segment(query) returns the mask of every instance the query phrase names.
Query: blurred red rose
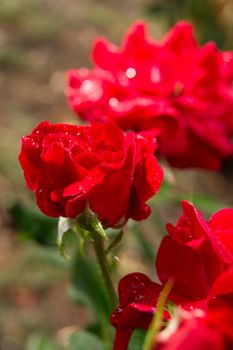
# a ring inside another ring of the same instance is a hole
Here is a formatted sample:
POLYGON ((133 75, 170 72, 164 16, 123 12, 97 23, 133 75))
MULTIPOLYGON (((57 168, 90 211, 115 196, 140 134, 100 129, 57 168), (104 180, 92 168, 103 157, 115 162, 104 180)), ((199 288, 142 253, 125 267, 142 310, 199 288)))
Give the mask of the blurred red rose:
POLYGON ((158 191, 162 180, 163 174, 154 154, 156 143, 153 135, 148 132, 139 134, 129 133, 125 134, 114 123, 96 124, 89 126, 75 126, 63 124, 54 124, 44 121, 36 127, 30 135, 23 137, 22 142, 22 147, 19 159, 24 172, 27 185, 36 195, 38 205, 42 212, 49 216, 55 217, 60 216, 74 218, 82 213, 87 205, 98 217, 104 225, 113 227, 123 225, 129 217, 138 220, 145 219, 150 213, 150 207, 144 203, 158 191))
POLYGON ((181 319, 177 330, 167 339, 163 339, 163 331, 158 339, 158 343, 153 348, 153 350, 204 350, 208 349, 215 350, 229 350, 233 348, 233 307, 222 306, 206 312, 202 310, 195 310, 192 312, 181 312, 181 319))
POLYGON ((229 350, 233 348, 233 270, 231 269, 221 275, 216 281, 211 291, 211 298, 207 310, 203 311, 204 310, 197 309, 191 312, 184 312, 183 310, 179 310, 178 314, 170 322, 167 327, 160 333, 156 339, 156 343, 152 350, 180 350, 184 349, 191 350, 204 350, 208 349, 217 350, 229 350))
MULTIPOLYGON (((127 275, 120 280, 118 288, 119 298, 119 305, 112 314, 110 319, 111 323, 116 329, 114 345, 113 350, 126 350, 127 348, 132 334, 135 329, 147 329, 155 311, 158 296, 162 290, 163 286, 154 282, 147 276, 141 273, 132 273, 127 275)), ((169 295, 169 300, 176 304, 184 304, 189 303, 187 299, 173 292, 169 295)), ((167 311, 164 315, 165 318, 169 319, 169 314, 167 311)), ((189 308, 187 304, 185 308, 189 308)))
POLYGON ((180 167, 188 167, 192 166, 215 170, 220 168, 223 159, 231 155, 233 149, 229 139, 233 134, 233 91, 231 85, 233 77, 233 63, 231 53, 221 53, 212 42, 208 43, 200 48, 193 34, 190 24, 183 22, 179 22, 162 42, 158 43, 147 38, 144 23, 136 23, 126 35, 120 48, 110 43, 105 39, 96 40, 93 51, 94 70, 81 69, 69 71, 67 94, 70 106, 79 116, 90 122, 112 120, 122 128, 136 131, 155 129, 159 142, 159 148, 160 154, 164 155, 173 166, 180 167))
MULTIPOLYGON (((181 305, 183 309, 190 310, 197 308, 205 310, 209 299, 223 291, 230 292, 227 288, 233 288, 233 277, 232 280, 232 287, 229 284, 229 279, 225 280, 221 280, 216 284, 216 280, 221 276, 224 271, 233 266, 233 209, 227 208, 221 210, 212 215, 208 222, 204 220, 200 212, 191 204, 186 201, 182 201, 182 204, 184 212, 175 227, 170 224, 166 225, 170 236, 165 236, 162 241, 158 250, 156 261, 156 268, 161 284, 152 281, 146 275, 139 273, 133 273, 126 276, 119 282, 119 305, 112 314, 111 318, 111 322, 116 329, 115 345, 114 350, 125 350, 130 339, 132 333, 135 328, 140 328, 147 329, 155 310, 157 299, 165 284, 169 279, 173 280, 174 285, 168 299, 176 305, 181 305)), ((164 317, 169 319, 169 314, 165 312, 164 317)))
POLYGON ((204 298, 208 293, 211 286, 217 277, 233 263, 233 209, 223 209, 215 213, 208 222, 204 220, 200 212, 191 204, 182 200, 183 214, 178 221, 176 226, 167 223, 167 229, 170 235, 164 237, 159 248, 156 261, 156 266, 158 275, 161 282, 164 283, 171 277, 174 282, 175 291, 196 299, 204 298))

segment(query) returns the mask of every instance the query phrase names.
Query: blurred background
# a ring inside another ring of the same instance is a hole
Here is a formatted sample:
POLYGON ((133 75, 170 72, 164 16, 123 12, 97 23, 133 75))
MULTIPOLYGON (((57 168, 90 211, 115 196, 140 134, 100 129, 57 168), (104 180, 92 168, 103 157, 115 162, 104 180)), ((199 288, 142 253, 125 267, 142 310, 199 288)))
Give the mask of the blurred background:
MULTIPOLYGON (((233 0, 95 0, 0 0, 0 194, 0 350, 29 350, 46 349, 62 348, 67 335, 74 329, 82 328, 89 324, 91 316, 86 313, 83 307, 74 304, 69 286, 70 269, 69 264, 60 257, 55 246, 56 229, 57 221, 46 218, 37 211, 32 194, 26 189, 17 157, 20 149, 20 139, 24 134, 28 134, 36 124, 43 119, 48 119, 54 122, 76 122, 76 118, 68 108, 64 94, 66 69, 91 66, 90 55, 92 43, 96 36, 105 35, 110 40, 118 44, 128 27, 137 19, 147 20, 151 37, 159 39, 179 19, 191 20, 194 25, 200 44, 210 40, 216 41, 219 48, 226 50, 233 49, 233 0)), ((120 274, 136 271, 149 272, 154 279, 153 263, 157 242, 164 229, 164 222, 175 220, 180 214, 179 198, 193 199, 197 206, 204 211, 207 217, 212 212, 223 206, 233 206, 232 165, 227 164, 225 172, 218 174, 201 171, 167 171, 167 182, 154 204, 154 215, 150 222, 138 225, 138 231, 143 230, 144 234, 127 235, 125 246, 119 257, 120 261, 119 266, 120 274)))

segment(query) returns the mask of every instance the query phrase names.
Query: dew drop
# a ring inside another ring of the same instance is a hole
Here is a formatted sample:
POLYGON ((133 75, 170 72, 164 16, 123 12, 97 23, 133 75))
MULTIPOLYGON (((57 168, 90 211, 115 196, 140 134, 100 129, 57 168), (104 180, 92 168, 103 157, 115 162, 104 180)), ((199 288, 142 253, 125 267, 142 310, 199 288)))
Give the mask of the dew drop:
POLYGON ((157 83, 161 80, 161 76, 160 71, 157 67, 153 67, 151 70, 150 74, 151 78, 151 80, 153 83, 157 83))
POLYGON ((115 98, 110 98, 109 100, 109 104, 111 107, 115 107, 118 103, 118 100, 115 98))
POLYGON ((82 88, 85 93, 87 93, 91 92, 93 87, 93 83, 89 80, 84 80, 82 84, 82 88))
POLYGON ((136 70, 134 68, 130 67, 126 70, 126 73, 125 73, 127 77, 127 78, 131 79, 135 77, 136 75, 136 70))

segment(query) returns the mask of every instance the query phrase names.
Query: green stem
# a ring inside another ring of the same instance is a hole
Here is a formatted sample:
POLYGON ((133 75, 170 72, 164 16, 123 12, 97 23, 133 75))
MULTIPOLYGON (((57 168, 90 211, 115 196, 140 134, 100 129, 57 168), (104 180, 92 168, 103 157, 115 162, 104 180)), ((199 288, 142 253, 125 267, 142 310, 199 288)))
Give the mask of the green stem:
POLYGON ((155 313, 148 330, 145 339, 142 350, 151 350, 152 346, 155 344, 155 340, 156 336, 160 330, 163 322, 163 315, 166 302, 169 295, 173 286, 173 282, 169 279, 163 288, 158 298, 158 300, 155 313))
POLYGON ((109 245, 106 250, 106 254, 108 254, 112 249, 117 247, 117 246, 121 241, 123 237, 124 233, 123 228, 116 236, 109 245))
POLYGON ((102 274, 109 297, 111 303, 112 309, 116 307, 118 298, 117 298, 116 294, 110 274, 108 264, 107 262, 105 248, 104 250, 103 238, 99 233, 95 232, 93 232, 92 237, 94 243, 94 247, 96 255, 102 274))

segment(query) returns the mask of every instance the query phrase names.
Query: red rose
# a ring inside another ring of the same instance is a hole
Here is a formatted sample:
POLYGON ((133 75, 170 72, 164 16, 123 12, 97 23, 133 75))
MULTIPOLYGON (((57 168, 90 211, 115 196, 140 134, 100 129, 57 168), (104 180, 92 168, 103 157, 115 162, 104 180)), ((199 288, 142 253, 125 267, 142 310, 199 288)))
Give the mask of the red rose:
MULTIPOLYGON (((229 278, 216 281, 223 272, 233 265, 233 209, 223 209, 215 213, 208 222, 204 220, 200 212, 190 203, 183 201, 182 204, 184 212, 175 227, 170 224, 166 225, 170 236, 165 236, 162 241, 158 250, 156 261, 156 268, 161 284, 156 283, 150 280, 146 275, 139 273, 133 273, 126 276, 119 282, 119 305, 112 314, 111 318, 111 322, 116 329, 115 345, 114 350, 125 350, 130 339, 132 333, 135 328, 147 328, 153 315, 157 301, 158 296, 163 288, 168 279, 172 279, 174 283, 173 289, 169 296, 169 300, 187 310, 191 310, 197 308, 205 310, 207 306, 207 302, 216 295, 225 292, 229 293, 229 288, 233 288, 233 283, 229 286, 229 278)), ((170 314, 166 313, 163 317, 168 318, 170 314)))
POLYGON ((160 332, 156 340, 156 344, 152 350, 180 350, 184 349, 191 350, 206 350, 207 348, 215 350, 229 350, 233 348, 233 270, 231 269, 219 277, 216 281, 211 291, 213 301, 210 300, 207 311, 199 310, 197 309, 191 312, 185 312, 181 310, 171 322, 164 331, 160 332))
POLYGON ((81 214, 87 205, 98 217, 104 225, 113 227, 123 225, 129 217, 138 220, 145 219, 150 213, 150 208, 145 202, 157 192, 161 184, 163 174, 154 154, 156 143, 152 135, 147 133, 137 135, 133 133, 124 134, 114 123, 94 124, 90 126, 75 126, 63 124, 54 125, 45 121, 36 127, 30 135, 23 137, 22 142, 22 147, 19 159, 24 172, 27 185, 36 195, 38 205, 42 212, 51 217, 63 216, 73 218, 81 214))
POLYGON ((182 203, 184 213, 178 221, 176 227, 168 223, 167 228, 169 235, 164 237, 160 245, 156 261, 157 272, 161 282, 165 283, 171 277, 174 281, 174 287, 176 291, 190 297, 197 299, 204 298, 208 293, 210 288, 217 277, 233 263, 233 209, 223 209, 214 214, 207 223, 199 211, 190 203, 184 201, 182 203))
MULTIPOLYGON (((158 296, 162 290, 163 286, 150 280, 150 278, 141 273, 131 273, 120 280, 118 288, 119 298, 119 305, 112 314, 110 319, 111 323, 116 329, 114 345, 113 350, 126 350, 127 348, 132 334, 135 329, 147 329, 154 314, 158 296)), ((187 303, 187 299, 173 292, 169 297, 169 300, 177 304, 187 303)), ((165 312, 164 317, 169 319, 169 314, 165 312)))
POLYGON ((165 156, 172 165, 179 167, 186 167, 193 166, 215 170, 219 168, 222 160, 232 154, 233 149, 229 139, 233 134, 232 116, 233 112, 233 94, 231 86, 233 73, 231 54, 219 52, 213 43, 208 43, 200 48, 193 35, 191 26, 184 22, 179 22, 162 42, 158 43, 147 38, 144 23, 136 23, 126 35, 120 48, 110 43, 105 39, 96 40, 93 51, 94 70, 81 69, 68 71, 68 83, 67 94, 70 105, 76 113, 89 122, 112 120, 122 128, 137 131, 155 129, 159 142, 159 152, 165 156))
POLYGON ((205 313, 199 309, 192 312, 181 312, 181 318, 178 329, 167 339, 163 339, 163 331, 158 338, 158 343, 154 346, 153 350, 204 350, 208 349, 215 350, 229 350, 233 348, 233 307, 225 307, 223 306, 205 313), (223 328, 223 327, 227 329, 227 333, 223 328))

